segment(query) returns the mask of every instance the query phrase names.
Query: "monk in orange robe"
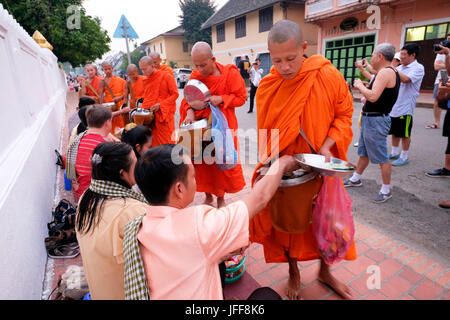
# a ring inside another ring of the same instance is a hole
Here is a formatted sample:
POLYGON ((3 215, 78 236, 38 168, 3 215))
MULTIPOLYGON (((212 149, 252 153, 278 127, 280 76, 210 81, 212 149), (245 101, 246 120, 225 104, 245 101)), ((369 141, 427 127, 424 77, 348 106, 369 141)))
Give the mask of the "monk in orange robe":
MULTIPOLYGON (((106 103, 113 102, 122 107, 122 101, 124 97, 125 91, 126 81, 112 74, 113 70, 112 65, 108 62, 103 62, 102 65, 102 70, 105 74, 105 77, 100 83, 99 89, 100 93, 100 103, 106 103), (109 89, 107 88, 106 83, 109 87, 109 89)), ((123 110, 113 112, 113 116, 111 133, 114 135, 118 133, 124 126, 124 123, 121 114, 127 111, 123 110)))
MULTIPOLYGON (((202 82, 208 87, 211 94, 209 101, 212 105, 219 107, 224 114, 228 122, 228 125, 233 134, 235 148, 238 150, 237 132, 238 124, 234 109, 243 105, 246 101, 247 93, 244 82, 236 66, 232 65, 223 65, 217 62, 209 45, 204 42, 198 42, 193 46, 191 54, 195 67, 189 79, 196 79, 202 82)), ((233 169, 227 170, 219 170, 215 163, 211 164, 204 163, 196 164, 194 162, 198 192, 205 192, 206 195, 205 204, 210 204, 214 201, 212 195, 217 196, 217 205, 220 207, 225 205, 224 197, 225 193, 237 193, 245 187, 245 181, 241 164, 239 162, 233 169)), ((189 105, 183 98, 180 108, 180 123, 188 124, 200 119, 209 117, 211 113, 211 109, 202 103, 198 105, 189 105)))
MULTIPOLYGON (((308 44, 303 41, 301 30, 297 22, 282 20, 273 26, 268 37, 268 48, 274 66, 269 74, 260 82, 256 96, 258 130, 266 129, 268 133, 267 141, 271 142, 270 129, 279 129, 278 143, 275 138, 273 143, 266 148, 260 148, 260 161, 253 176, 253 183, 259 179, 259 171, 263 164, 278 156, 312 152, 306 141, 299 134, 300 124, 314 148, 328 160, 332 156, 345 160, 348 147, 352 139, 352 128, 353 100, 343 77, 330 61, 319 55, 312 56, 308 59, 302 58, 308 44)), ((309 224, 305 233, 291 233, 283 232, 275 228, 271 220, 271 206, 269 205, 250 221, 250 240, 263 244, 266 263, 289 262, 289 277, 287 285, 287 294, 290 299, 300 299, 300 273, 296 261, 320 259, 321 263, 318 277, 320 281, 328 285, 344 298, 351 299, 351 289, 331 275, 330 268, 320 257, 316 240, 309 224)), ((313 189, 315 194, 308 199, 312 206, 314 197, 320 190, 322 179, 318 178, 305 183, 307 190, 313 189)), ((356 260, 356 250, 353 242, 346 255, 345 260, 356 260)), ((303 201, 300 194, 298 201, 303 201)), ((312 209, 309 204, 306 210, 312 209)))
POLYGON ((146 56, 140 59, 139 66, 146 77, 143 81, 144 85, 144 101, 141 108, 147 109, 154 112, 154 119, 152 131, 153 140, 152 147, 163 144, 170 143, 174 143, 175 121, 174 117, 176 110, 176 101, 179 95, 176 84, 167 72, 161 71, 154 68, 153 61, 148 57, 146 56))
POLYGON ((127 110, 127 113, 132 109, 136 108, 138 104, 142 104, 145 92, 144 87, 144 81, 146 77, 139 74, 139 70, 135 64, 130 64, 127 68, 127 72, 129 80, 131 86, 131 90, 130 92, 128 83, 125 88, 125 93, 123 103, 128 106, 128 101, 130 101, 130 105, 127 110))
POLYGON ((162 60, 160 57, 160 54, 157 52, 151 52, 150 54, 149 52, 149 57, 153 60, 154 66, 157 70, 168 72, 172 77, 175 82, 175 77, 173 69, 169 66, 165 64, 161 64, 162 60))
POLYGON ((85 70, 87 77, 81 75, 78 79, 81 85, 81 89, 79 92, 79 97, 87 97, 91 98, 97 102, 95 103, 99 103, 100 99, 99 90, 100 81, 104 78, 98 75, 98 70, 96 66, 92 64, 88 64, 85 66, 85 70))

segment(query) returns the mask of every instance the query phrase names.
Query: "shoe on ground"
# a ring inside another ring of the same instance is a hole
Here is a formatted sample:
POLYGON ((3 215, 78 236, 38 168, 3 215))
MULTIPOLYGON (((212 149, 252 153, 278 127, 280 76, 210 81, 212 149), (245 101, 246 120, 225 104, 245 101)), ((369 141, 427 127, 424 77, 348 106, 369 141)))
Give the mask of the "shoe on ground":
POLYGON ((392 165, 395 166, 401 166, 405 165, 409 163, 409 160, 407 159, 398 158, 398 159, 392 162, 392 165))
POLYGON ((439 205, 441 208, 450 209, 450 200, 446 201, 443 201, 439 203, 439 205))
POLYGON ((352 146, 357 147, 359 146, 359 142, 355 142, 357 143, 353 143, 355 144, 352 146))
POLYGON ((344 186, 345 187, 358 187, 362 186, 362 184, 361 180, 357 180, 356 182, 353 182, 349 179, 345 179, 343 180, 344 186))
POLYGON ((253 111, 249 111, 246 113, 253 113, 253 111))
POLYGON ((391 154, 389 154, 389 160, 395 160, 400 158, 400 154, 395 155, 391 154))
POLYGON ((383 203, 387 201, 388 199, 392 198, 392 194, 390 191, 388 194, 384 194, 380 192, 379 192, 377 196, 375 196, 372 200, 376 203, 383 203))
POLYGON ((446 178, 450 178, 450 170, 444 169, 446 168, 440 168, 442 169, 438 169, 431 171, 430 171, 425 174, 430 177, 446 178))

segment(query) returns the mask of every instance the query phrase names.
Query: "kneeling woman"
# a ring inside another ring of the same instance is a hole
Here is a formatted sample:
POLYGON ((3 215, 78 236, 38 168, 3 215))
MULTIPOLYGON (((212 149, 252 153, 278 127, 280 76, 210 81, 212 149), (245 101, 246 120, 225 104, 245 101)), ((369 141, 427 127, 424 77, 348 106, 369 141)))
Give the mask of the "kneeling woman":
POLYGON ((99 144, 94 150, 92 156, 92 179, 90 185, 81 198, 78 205, 76 221, 76 231, 86 275, 92 299, 96 300, 100 299, 117 300, 124 299, 123 233, 125 225, 133 218, 145 214, 148 206, 146 201, 142 195, 131 190, 132 186, 136 183, 134 177, 134 170, 137 160, 132 147, 124 143, 112 143, 108 142, 99 144))

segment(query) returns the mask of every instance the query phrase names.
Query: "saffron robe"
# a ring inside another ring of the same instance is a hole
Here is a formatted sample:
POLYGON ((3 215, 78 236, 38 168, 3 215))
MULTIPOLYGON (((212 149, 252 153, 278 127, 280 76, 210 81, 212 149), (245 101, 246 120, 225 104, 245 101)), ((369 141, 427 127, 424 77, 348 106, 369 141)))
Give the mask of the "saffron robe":
MULTIPOLYGON (((225 116, 228 122, 228 125, 233 134, 234 144, 239 156, 239 146, 237 136, 238 123, 235 113, 235 108, 241 106, 246 102, 247 94, 244 81, 235 65, 222 65, 216 62, 216 65, 222 75, 216 76, 202 76, 198 70, 194 69, 189 79, 195 79, 201 81, 208 87, 211 94, 221 96, 224 102, 218 106, 225 116)), ((218 197, 223 197, 225 193, 237 193, 245 187, 245 181, 241 164, 238 158, 238 163, 233 169, 220 171, 215 163, 211 164, 203 163, 198 164, 194 163, 196 178, 198 192, 204 192, 216 195, 218 197)), ((201 110, 194 110, 196 119, 209 118, 211 111, 209 107, 201 110)), ((189 104, 183 98, 180 108, 180 124, 184 121, 189 104)))
POLYGON ((176 101, 179 95, 176 84, 167 72, 156 70, 153 74, 147 77, 143 80, 144 86, 144 101, 141 108, 148 109, 157 103, 160 103, 160 109, 154 113, 155 118, 153 123, 152 134, 153 138, 152 147, 163 144, 174 143, 175 120, 174 117, 176 110, 176 101))
MULTIPOLYGON (((118 77, 113 75, 110 80, 108 84, 115 98, 119 96, 124 95, 126 82, 124 79, 118 77)), ((123 118, 119 115, 113 117, 112 122, 112 127, 111 132, 114 136, 116 128, 123 128, 124 126, 123 118)), ((103 92, 104 92, 104 100, 103 98, 104 103, 113 102, 113 98, 105 84, 103 92)), ((122 100, 117 103, 120 107, 122 104, 122 100)))
MULTIPOLYGON (((259 148, 260 162, 256 168, 253 177, 253 183, 257 175, 256 171, 260 168, 265 160, 273 158, 278 149, 281 156, 287 154, 312 153, 307 143, 299 134, 300 125, 316 151, 320 150, 327 136, 331 137, 336 143, 331 150, 333 156, 345 160, 348 147, 352 139, 352 126, 353 100, 343 76, 327 59, 319 55, 315 55, 305 60, 301 69, 295 78, 287 80, 282 77, 275 68, 261 81, 256 95, 257 111, 257 123, 258 129, 267 129, 268 149, 259 148), (271 129, 279 129, 279 138, 271 145, 271 129)), ((319 255, 317 244, 311 225, 305 233, 295 234, 286 233, 275 229, 271 223, 270 203, 266 208, 255 216, 250 222, 250 240, 263 245, 266 262, 287 262, 286 250, 291 258, 295 258, 299 261, 318 259, 319 255)), ((353 242, 346 255, 345 260, 356 260, 356 250, 353 242)), ((309 182, 313 188, 314 180, 309 182)))

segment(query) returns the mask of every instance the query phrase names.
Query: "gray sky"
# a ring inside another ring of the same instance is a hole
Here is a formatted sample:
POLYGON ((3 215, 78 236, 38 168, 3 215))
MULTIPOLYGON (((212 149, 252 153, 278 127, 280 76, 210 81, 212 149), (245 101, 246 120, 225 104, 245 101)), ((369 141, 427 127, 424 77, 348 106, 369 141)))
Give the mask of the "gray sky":
MULTIPOLYGON (((121 16, 123 13, 131 25, 138 35, 137 43, 139 44, 169 30, 179 26, 180 22, 179 15, 181 15, 181 11, 179 7, 178 0, 85 0, 83 4, 87 14, 93 16, 100 17, 102 28, 107 31, 112 41, 110 45, 112 51, 116 52, 121 51, 126 52, 126 45, 124 39, 115 39, 113 36, 119 22, 121 16)), ((218 9, 224 5, 228 0, 215 0, 218 9)), ((130 43, 130 51, 133 47, 130 43)))

